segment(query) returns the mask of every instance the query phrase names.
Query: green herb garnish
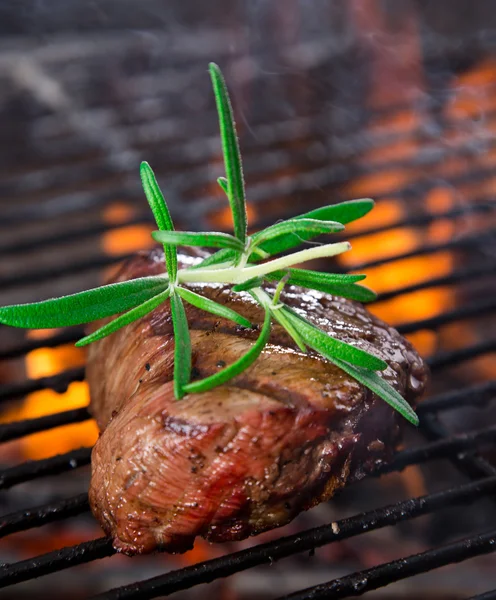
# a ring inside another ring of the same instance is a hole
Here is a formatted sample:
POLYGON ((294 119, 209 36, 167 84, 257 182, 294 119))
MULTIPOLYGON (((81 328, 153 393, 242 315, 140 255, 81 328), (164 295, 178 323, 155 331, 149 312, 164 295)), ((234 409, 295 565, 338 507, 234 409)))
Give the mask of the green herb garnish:
POLYGON ((141 177, 144 191, 158 226, 152 237, 164 246, 166 271, 163 275, 141 278, 105 286, 64 297, 41 302, 0 308, 0 323, 23 328, 49 328, 76 325, 119 314, 117 318, 77 342, 76 346, 83 346, 103 338, 152 311, 165 301, 170 302, 175 343, 174 356, 174 394, 178 400, 188 393, 200 393, 225 383, 245 370, 259 357, 270 337, 271 321, 275 320, 285 329, 303 353, 309 348, 319 353, 382 398, 414 425, 418 425, 418 417, 409 405, 377 372, 388 368, 385 362, 360 348, 333 338, 279 300, 284 285, 296 285, 362 301, 375 299, 375 293, 358 283, 366 276, 323 273, 295 268, 293 265, 321 257, 335 256, 352 248, 348 242, 319 245, 276 258, 272 258, 320 235, 343 231, 344 225, 365 215, 374 207, 371 199, 356 200, 320 208, 271 226, 251 236, 247 235, 246 199, 241 159, 229 95, 219 67, 210 63, 210 71, 219 118, 226 177, 220 177, 217 182, 228 197, 233 217, 234 235, 216 232, 203 233, 175 231, 167 205, 152 170, 146 162, 141 163, 141 177), (265 316, 258 338, 246 354, 214 375, 191 382, 191 343, 184 302, 247 327, 252 327, 248 320, 234 311, 183 286, 196 283, 231 284, 233 293, 248 293, 264 308, 265 316), (178 267, 177 250, 178 245, 221 248, 198 264, 182 269, 178 267), (272 296, 260 286, 267 281, 278 282, 272 296))

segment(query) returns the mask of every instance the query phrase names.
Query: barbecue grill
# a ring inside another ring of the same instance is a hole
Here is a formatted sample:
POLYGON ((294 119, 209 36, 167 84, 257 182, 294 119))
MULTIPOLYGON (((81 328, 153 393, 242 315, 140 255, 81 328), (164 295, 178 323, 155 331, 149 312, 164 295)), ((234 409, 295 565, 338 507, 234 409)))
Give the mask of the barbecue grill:
MULTIPOLYGON (((220 173, 220 146, 206 68, 208 59, 221 64, 230 84, 238 114, 253 229, 328 203, 363 196, 373 197, 378 205, 371 217, 347 229, 346 236, 357 250, 330 265, 320 263, 320 268, 367 273, 379 296, 370 309, 396 326, 426 354, 432 373, 431 391, 418 408, 421 423, 418 432, 411 431, 390 465, 379 464, 374 472, 333 501, 336 518, 310 521, 259 540, 181 563, 168 563, 164 556, 123 560, 135 579, 122 575, 83 587, 76 565, 114 564, 112 542, 98 533, 90 515, 86 493, 91 447, 78 448, 78 440, 92 440, 96 434, 83 400, 70 405, 75 383, 84 386, 83 354, 67 348, 82 335, 82 328, 32 333, 0 327, 0 459, 1 463, 0 584, 12 594, 46 593, 56 598, 61 575, 71 572, 85 591, 107 599, 156 598, 198 586, 305 553, 297 567, 311 574, 314 551, 391 527, 398 529, 422 516, 440 524, 426 546, 347 574, 320 574, 320 583, 309 575, 293 587, 266 588, 255 597, 305 599, 353 597, 455 563, 490 554, 496 550, 496 420, 494 366, 496 343, 496 200, 496 68, 491 31, 466 30, 434 34, 421 3, 401 3, 401 8, 383 10, 372 1, 364 12, 373 28, 392 10, 407 68, 378 51, 388 42, 388 26, 372 41, 360 11, 346 15, 356 24, 356 33, 341 29, 347 9, 317 7, 315 21, 304 21, 305 9, 294 3, 291 9, 301 20, 296 34, 290 25, 278 25, 272 41, 242 31, 234 22, 197 30, 193 17, 177 32, 157 29, 150 14, 138 13, 139 29, 105 4, 103 12, 119 22, 110 30, 61 6, 63 19, 41 12, 39 28, 57 32, 44 42, 34 41, 29 27, 11 15, 0 45, 0 181, 0 304, 33 301, 98 285, 109 270, 149 242, 152 221, 139 185, 137 167, 141 158, 150 161, 166 194, 178 229, 229 228, 225 202, 212 184, 220 173), (400 499, 376 477, 405 471, 420 477, 423 484, 406 486, 400 499), (382 491, 363 510, 347 511, 345 505, 380 487, 382 491), (29 413, 30 398, 50 403, 29 413), (82 31, 68 35, 77 19, 82 18, 82 31), (81 523, 83 541, 74 532, 74 523, 81 523), (249 45, 228 45, 239 36, 249 45), (34 435, 49 432, 37 445, 34 435), (381 66, 378 82, 370 73, 381 66), (350 67, 363 77, 347 76, 350 67), (88 429, 67 429, 86 422, 88 429)), ((496 599, 496 558, 488 556, 479 577, 460 587, 455 598, 496 599)), ((408 584, 413 597, 429 597, 417 577, 408 584)), ((211 4, 212 12, 232 11, 220 1, 211 4)), ((255 18, 247 11, 234 17, 237 24, 255 18)), ((161 14, 160 3, 150 3, 152 14, 161 14)))

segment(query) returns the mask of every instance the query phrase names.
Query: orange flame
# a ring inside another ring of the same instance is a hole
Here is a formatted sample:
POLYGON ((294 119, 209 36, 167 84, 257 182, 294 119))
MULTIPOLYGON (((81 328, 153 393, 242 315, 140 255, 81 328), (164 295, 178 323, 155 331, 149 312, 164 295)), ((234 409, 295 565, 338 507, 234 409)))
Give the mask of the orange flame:
MULTIPOLYGON (((98 436, 98 431, 96 425, 92 420, 42 432, 22 438, 19 442, 19 448, 24 458, 31 459, 39 459, 66 452, 84 446, 90 446, 94 444, 98 436)), ((27 396, 21 407, 12 411, 5 416, 6 420, 14 420, 35 418, 67 410, 83 407, 89 405, 89 396, 87 384, 83 382, 73 382, 65 393, 61 394, 49 389, 35 392, 27 396)), ((26 358, 26 370, 28 378, 35 378, 55 375, 66 369, 84 365, 84 352, 70 345, 64 345, 56 348, 40 348, 29 353, 26 358)), ((30 339, 42 339, 50 337, 56 330, 40 330, 27 332, 30 339)))

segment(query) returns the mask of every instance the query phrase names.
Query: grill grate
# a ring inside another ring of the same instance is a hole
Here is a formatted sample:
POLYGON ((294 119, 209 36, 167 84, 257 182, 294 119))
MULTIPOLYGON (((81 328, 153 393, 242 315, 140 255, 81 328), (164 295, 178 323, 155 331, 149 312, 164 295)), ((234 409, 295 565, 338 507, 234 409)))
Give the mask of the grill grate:
MULTIPOLYGON (((412 109, 422 115, 422 123, 397 132, 394 119, 412 108, 408 103, 379 108, 360 107, 354 128, 336 133, 330 128, 331 107, 271 124, 260 117, 241 141, 246 157, 245 167, 257 227, 325 203, 329 194, 338 200, 350 197, 348 183, 402 174, 389 179, 386 188, 369 185, 367 191, 382 207, 393 199, 402 210, 400 215, 349 233, 346 237, 360 244, 381 234, 398 235, 405 229, 418 235, 418 244, 386 255, 373 252, 353 264, 339 263, 336 268, 343 271, 370 270, 448 254, 456 259, 448 273, 431 273, 420 281, 403 281, 381 291, 373 309, 403 298, 413 306, 417 294, 446 288, 457 301, 430 316, 406 320, 407 311, 397 325, 402 334, 442 333, 453 326, 468 325, 482 329, 461 344, 440 343, 428 359, 433 375, 433 394, 418 407, 424 441, 408 442, 391 463, 378 469, 375 475, 402 471, 407 467, 446 459, 457 469, 442 490, 390 504, 179 569, 99 594, 99 598, 152 598, 173 593, 304 552, 446 510, 477 507, 482 502, 493 504, 496 493, 496 423, 490 419, 467 431, 454 428, 452 416, 474 406, 489 412, 496 395, 496 382, 477 372, 472 377, 458 374, 496 351, 496 338, 487 321, 495 313, 495 229, 494 166, 480 157, 494 153, 496 132, 491 128, 496 109, 485 111, 489 131, 483 138, 470 134, 474 122, 468 114, 440 122, 428 98, 412 109), (441 185, 462 199, 451 207, 433 211, 424 200, 441 185), (462 231, 439 241, 428 236, 429 229, 445 223, 462 231), (415 152, 391 159, 391 148, 400 143, 415 145, 415 152), (438 141, 452 130, 470 133, 451 144, 438 141), (388 124, 378 131, 363 131, 362 124, 382 120, 388 124), (459 484, 459 473, 473 481, 459 484), (459 161, 458 168, 452 170, 450 161, 459 161)), ((95 151, 96 141, 55 113, 32 118, 31 141, 38 160, 21 172, 0 172, 0 195, 18 199, 14 206, 2 208, 0 254, 8 260, 26 259, 18 269, 0 270, 1 295, 18 294, 26 301, 37 298, 39 284, 78 286, 82 275, 95 283, 103 270, 130 256, 130 252, 104 253, 100 241, 103 235, 133 226, 149 226, 151 222, 134 176, 135 162, 117 161, 115 148, 95 151), (115 224, 102 218, 102 212, 117 201, 132 209, 131 215, 115 224), (30 259, 43 252, 60 252, 61 258, 38 264, 30 259), (88 258, 69 252, 78 244, 90 249, 88 258), (68 222, 65 231, 55 231, 51 222, 68 222), (8 235, 18 230, 24 239, 8 235)), ((199 72, 195 56, 179 69, 168 70, 165 88, 140 95, 76 109, 81 123, 101 123, 107 113, 111 123, 103 129, 115 139, 130 141, 154 165, 165 165, 159 179, 167 182, 173 215, 180 225, 193 229, 207 228, 225 206, 207 185, 216 179, 219 147, 209 107, 202 111, 202 121, 213 126, 196 132, 201 123, 166 114, 162 107, 171 94, 183 94, 199 72), (153 123, 144 117, 143 104, 152 101, 155 112, 153 123), (173 139, 174 153, 164 151, 162 141, 173 139)), ((481 531, 462 534, 463 539, 364 570, 283 597, 288 598, 341 598, 359 595, 393 582, 496 550, 496 531, 481 531)), ((0 587, 6 587, 114 555, 110 540, 103 537, 0 566, 0 587)), ((0 520, 0 538, 89 513, 87 493, 49 500, 38 506, 5 514, 0 520)), ((7 490, 21 483, 37 486, 46 478, 77 470, 90 462, 90 448, 80 448, 59 455, 0 468, 0 489, 7 490)), ((64 393, 73 382, 84 381, 84 368, 70 366, 53 375, 0 382, 0 401, 5 408, 30 393, 48 390, 64 393)), ((86 407, 0 425, 0 443, 16 442, 31 434, 90 420, 86 407)), ((81 329, 71 328, 42 339, 18 338, 0 350, 0 366, 13 364, 36 350, 62 347, 81 336, 81 329)), ((496 87, 492 82, 483 88, 487 97, 496 97, 496 87)), ((472 599, 496 598, 494 590, 472 599)), ((165 81, 154 71, 151 81, 165 81)), ((60 69, 47 58, 46 66, 60 69)))

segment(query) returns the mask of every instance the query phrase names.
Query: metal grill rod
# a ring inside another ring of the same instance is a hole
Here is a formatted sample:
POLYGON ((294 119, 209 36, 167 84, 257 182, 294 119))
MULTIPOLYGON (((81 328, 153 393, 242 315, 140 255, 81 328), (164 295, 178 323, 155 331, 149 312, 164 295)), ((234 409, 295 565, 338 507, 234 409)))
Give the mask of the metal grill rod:
POLYGON ((484 494, 493 492, 496 488, 496 476, 437 493, 409 500, 341 520, 335 523, 313 528, 300 533, 285 537, 222 557, 209 560, 143 581, 111 590, 97 596, 101 600, 118 600, 154 598, 160 595, 170 595, 176 592, 248 569, 263 564, 271 564, 275 561, 302 552, 309 551, 321 546, 404 521, 441 509, 454 503, 469 502, 479 498, 484 494))
POLYGON ((85 371, 84 367, 77 368, 73 368, 60 372, 55 375, 26 380, 26 381, 9 384, 3 384, 0 388, 0 402, 12 399, 19 398, 31 393, 45 389, 52 389, 60 393, 67 391, 69 384, 75 381, 84 381, 85 371))
MULTIPOLYGON (((373 149, 380 150, 400 140, 415 139, 416 131, 394 133, 386 130, 386 133, 359 135, 355 132, 340 137, 340 145, 333 144, 335 136, 332 131, 325 131, 329 114, 325 110, 323 114, 272 124, 252 124, 253 135, 243 140, 244 168, 246 174, 261 174, 291 166, 293 159, 291 152, 278 149, 278 145, 294 142, 299 144, 298 155, 307 156, 316 140, 327 144, 326 161, 339 167, 334 169, 341 178, 394 169, 417 168, 427 165, 431 167, 453 158, 470 156, 481 152, 480 147, 475 153, 472 139, 449 146, 436 145, 437 138, 411 156, 395 160, 377 161, 365 165, 341 164, 337 163, 373 149), (269 146, 277 147, 265 150, 269 146)), ((181 169, 187 174, 187 180, 198 186, 208 183, 210 175, 204 164, 211 164, 218 153, 218 134, 213 131, 217 116, 212 112, 210 116, 205 114, 202 120, 212 123, 212 132, 191 143, 191 120, 185 119, 186 138, 172 140, 170 135, 171 121, 157 118, 141 127, 132 126, 125 128, 114 126, 111 131, 130 138, 140 146, 141 153, 153 155, 157 163, 162 156, 174 171, 181 169), (147 130, 153 131, 155 137, 165 125, 164 138, 175 145, 173 155, 162 148, 164 139, 158 139, 151 143, 147 130)), ((54 152, 54 141, 48 147, 54 164, 39 170, 33 184, 39 190, 67 187, 68 183, 80 185, 111 173, 112 169, 102 167, 100 156, 95 160, 82 145, 83 152, 79 153, 80 163, 87 157, 86 164, 73 165, 68 179, 67 168, 58 166, 67 159, 66 143, 60 144, 63 149, 61 153, 54 152)), ((489 151, 495 144, 495 137, 485 140, 484 151, 489 151)), ((3 185, 7 194, 14 185, 18 190, 19 184, 15 180, 10 187, 8 181, 3 185)), ((123 166, 120 173, 132 173, 132 167, 123 166)), ((23 191, 30 193, 34 188, 27 183, 23 191)), ((69 142, 74 148, 74 139, 69 142)), ((464 123, 470 119, 460 119, 464 123)))
POLYGON ((72 424, 84 421, 91 418, 87 408, 81 408, 61 412, 36 418, 2 424, 0 424, 0 443, 4 443, 16 439, 35 433, 47 430, 64 425, 72 424))
POLYGON ((83 328, 68 328, 50 337, 41 339, 26 340, 17 346, 6 350, 0 350, 0 360, 7 360, 20 357, 34 350, 41 348, 53 348, 65 344, 74 342, 85 334, 83 328))
MULTIPOLYGON (((496 441, 496 425, 487 428, 467 433, 456 434, 421 446, 407 449, 395 454, 391 462, 380 467, 378 473, 385 473, 393 471, 400 470, 409 465, 416 464, 420 464, 434 459, 449 458, 456 454, 467 450, 471 450, 488 443, 496 441)), ((494 472, 496 475, 496 468, 494 472)))
POLYGON ((85 492, 74 497, 36 507, 15 512, 1 517, 0 520, 0 539, 14 533, 45 525, 49 523, 78 515, 89 510, 88 496, 85 492))
POLYGON ((410 251, 364 262, 347 267, 347 270, 362 270, 410 258, 423 256, 447 250, 481 246, 488 242, 493 243, 496 238, 496 229, 491 229, 481 232, 449 240, 440 244, 427 244, 418 247, 410 251))
POLYGON ((20 464, 0 471, 0 489, 7 489, 17 484, 45 476, 57 474, 89 464, 91 456, 91 448, 84 447, 64 454, 56 455, 49 458, 38 460, 25 462, 20 464))
POLYGON ((453 284, 465 282, 488 275, 493 275, 496 269, 496 262, 493 261, 480 264, 476 264, 470 267, 451 272, 449 274, 425 280, 417 283, 411 284, 392 290, 380 293, 375 301, 377 303, 392 299, 402 295, 436 287, 453 285, 453 284))
MULTIPOLYGON (((25 240, 0 246, 0 254, 7 255, 36 251, 40 249, 55 246, 69 242, 80 241, 114 230, 139 225, 154 223, 151 213, 145 212, 126 221, 118 223, 103 223, 99 221, 90 226, 79 227, 46 237, 25 240)), ((427 213, 410 217, 385 225, 357 231, 345 235, 346 239, 354 239, 391 231, 398 228, 427 226, 439 220, 471 217, 475 214, 489 214, 496 209, 496 203, 490 199, 479 199, 468 205, 460 206, 441 213, 427 213)), ((252 230, 257 230, 273 223, 273 219, 266 219, 262 218, 252 225, 252 230)), ((291 212, 287 214, 288 218, 300 214, 291 212)))
MULTIPOLYGON (((93 190, 86 192, 75 192, 54 197, 25 206, 19 204, 14 210, 7 212, 2 211, 2 218, 0 222, 0 228, 10 228, 14 225, 27 224, 44 220, 61 218, 79 212, 84 213, 92 209, 101 208, 118 200, 122 202, 136 202, 143 199, 137 187, 133 190, 108 185, 108 190, 93 190)), ((18 198, 18 191, 12 189, 11 194, 18 198)))
MULTIPOLYGON (((453 465, 462 473, 474 480, 482 477, 491 476, 496 474, 496 467, 481 456, 474 454, 473 449, 468 451, 459 453, 454 453, 448 458, 453 465)), ((445 440, 449 434, 446 427, 442 424, 435 414, 428 413, 421 418, 420 429, 425 438, 434 442, 445 440)))
POLYGON ((29 559, 12 564, 0 569, 0 588, 17 583, 82 564, 98 559, 104 558, 115 554, 110 538, 103 537, 73 546, 60 549, 29 559))
MULTIPOLYGON (((151 213, 144 213, 126 221, 117 223, 107 223, 99 221, 90 226, 78 227, 70 230, 65 229, 60 233, 52 234, 47 237, 42 237, 30 239, 23 239, 22 241, 0 246, 0 255, 6 256, 14 254, 35 252, 41 249, 48 248, 69 242, 78 243, 89 238, 99 236, 107 232, 138 225, 149 224, 153 225, 154 221, 151 213)), ((486 212, 483 208, 480 212, 486 212)))
POLYGON ((423 329, 435 330, 441 326, 469 318, 482 316, 489 312, 496 310, 496 298, 491 296, 469 305, 465 305, 451 311, 447 311, 429 318, 399 324, 394 326, 400 333, 405 334, 416 332, 423 329))
POLYGON ((494 399, 496 394, 496 379, 469 387, 460 390, 456 390, 437 395, 429 398, 419 404, 416 409, 417 413, 421 416, 431 412, 457 409, 462 406, 466 405, 482 407, 494 399))
MULTIPOLYGON (((39 206, 31 205, 24 210, 12 211, 2 217, 2 225, 6 226, 41 218, 54 218, 73 210, 85 210, 91 206, 103 206, 118 199, 143 203, 142 194, 138 187, 130 183, 126 189, 114 188, 96 195, 93 191, 55 197, 39 206)), ((334 168, 326 167, 293 176, 280 177, 276 182, 257 184, 250 187, 250 202, 257 203, 281 195, 311 191, 331 185, 344 183, 351 175, 356 176, 357 172, 347 173, 341 164, 334 168)), ((179 190, 169 197, 173 216, 178 215, 190 222, 206 225, 203 221, 209 214, 222 208, 226 204, 217 196, 205 196, 192 203, 181 203, 180 208, 175 200, 179 190)), ((393 197, 404 198, 423 195, 439 184, 439 177, 419 180, 396 189, 392 189, 375 195, 376 200, 393 197)), ((477 169, 471 169, 461 174, 444 178, 445 183, 454 186, 490 178, 494 175, 494 167, 486 167, 477 169)), ((336 200, 340 199, 339 194, 335 194, 336 200)), ((18 188, 13 190, 18 196, 18 188)), ((186 178, 191 182, 189 174, 186 178)))
POLYGON ((474 345, 451 351, 441 352, 428 359, 427 362, 432 370, 436 370, 450 366, 471 359, 487 354, 491 353, 496 351, 496 339, 494 340, 488 340, 474 345))
MULTIPOLYGON (((251 204, 266 202, 268 198, 273 198, 306 192, 311 192, 331 186, 344 184, 349 178, 358 176, 356 172, 344 174, 339 164, 336 168, 326 167, 298 175, 281 177, 276 181, 268 183, 262 183, 250 186, 249 195, 251 204)), ((388 189, 380 193, 374 194, 374 200, 379 201, 388 198, 394 198, 411 199, 423 196, 433 189, 439 186, 440 181, 439 176, 425 176, 418 180, 400 187, 388 189)), ((475 169, 471 168, 461 174, 443 177, 443 183, 447 186, 455 188, 464 184, 481 182, 494 177, 494 166, 475 169)), ((206 217, 211 213, 222 209, 226 204, 217 196, 205 196, 194 201, 194 213, 184 214, 185 208, 192 210, 191 205, 183 205, 182 212, 185 219, 206 217)), ((336 201, 347 200, 334 190, 332 195, 336 201)))
MULTIPOLYGON (((476 214, 490 214, 496 210, 496 202, 491 198, 481 198, 473 200, 472 204, 459 206, 444 212, 427 212, 410 216, 385 225, 376 226, 349 232, 343 232, 342 237, 350 240, 389 232, 401 228, 414 228, 431 225, 439 220, 463 218, 470 217, 476 214)), ((272 224, 275 219, 264 218, 262 214, 261 216, 252 227, 257 230, 272 224)), ((295 217, 301 213, 292 211, 287 213, 285 218, 295 217)))
MULTIPOLYGON (((22 273, 18 273, 0 278, 0 288, 3 289, 25 285, 27 281, 31 284, 41 282, 49 279, 97 269, 115 264, 131 258, 135 254, 128 253, 116 256, 102 255, 78 260, 68 264, 64 264, 22 273)), ((345 271, 361 270, 409 258, 427 255, 447 250, 476 248, 487 242, 492 242, 496 236, 496 228, 487 231, 450 240, 442 244, 429 244, 421 246, 411 251, 349 266, 345 271)))
POLYGON ((410 556, 344 577, 279 598, 278 600, 326 600, 330 598, 337 599, 360 595, 368 591, 377 589, 397 581, 436 569, 449 564, 463 561, 484 554, 496 551, 496 529, 484 533, 466 538, 454 543, 445 545, 419 554, 410 556))

